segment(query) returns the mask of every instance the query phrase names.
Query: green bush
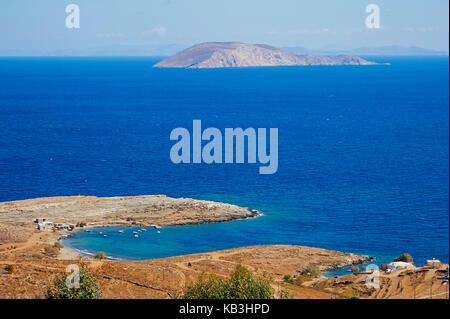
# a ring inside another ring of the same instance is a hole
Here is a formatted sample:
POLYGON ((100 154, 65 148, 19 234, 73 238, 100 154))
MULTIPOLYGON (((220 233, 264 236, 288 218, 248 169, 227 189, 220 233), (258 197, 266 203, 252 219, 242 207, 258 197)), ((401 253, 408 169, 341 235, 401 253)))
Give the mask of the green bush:
POLYGON ((343 299, 344 298, 349 299, 359 299, 359 292, 355 289, 350 289, 346 291, 342 294, 343 299))
POLYGON ((46 293, 46 299, 97 299, 101 298, 101 289, 96 282, 94 276, 90 274, 85 266, 82 266, 79 273, 79 288, 71 288, 67 287, 66 282, 67 277, 70 274, 63 274, 58 277, 53 284, 53 286, 49 287, 46 293))
POLYGON ((102 251, 100 252, 99 252, 93 257, 96 259, 103 260, 107 258, 106 254, 102 251))
POLYGON ((296 279, 295 277, 294 284, 298 286, 303 286, 304 283, 312 280, 313 278, 310 276, 302 275, 298 275, 296 279))
POLYGON ((283 280, 287 283, 293 284, 294 282, 294 280, 291 275, 285 275, 283 278, 283 280))
POLYGON ((54 247, 60 249, 65 247, 59 242, 55 242, 54 245, 54 247))
POLYGON ((12 274, 14 270, 14 266, 12 265, 6 265, 4 268, 5 272, 6 270, 8 274, 12 274))
POLYGON ((280 299, 291 299, 293 298, 289 291, 285 289, 281 289, 280 294, 280 299))
POLYGON ((402 254, 398 257, 393 260, 396 262, 413 262, 413 259, 411 255, 407 253, 404 253, 402 254))
POLYGON ((215 276, 210 276, 207 281, 201 280, 191 286, 187 287, 184 294, 181 297, 185 299, 274 299, 274 291, 270 284, 270 280, 266 277, 262 278, 256 278, 250 270, 242 266, 237 266, 229 280, 224 280, 215 276))
POLYGON ((358 265, 354 265, 351 269, 351 272, 355 273, 360 271, 360 269, 358 265))
POLYGON ((303 270, 301 274, 305 276, 311 277, 312 278, 316 278, 320 277, 322 273, 318 267, 313 265, 309 265, 305 270, 303 270))

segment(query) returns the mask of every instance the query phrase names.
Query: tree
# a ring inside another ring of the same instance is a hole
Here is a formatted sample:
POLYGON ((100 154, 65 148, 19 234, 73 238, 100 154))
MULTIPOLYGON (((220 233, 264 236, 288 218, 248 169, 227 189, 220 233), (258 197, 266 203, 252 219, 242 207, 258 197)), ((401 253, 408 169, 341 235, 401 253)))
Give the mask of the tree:
POLYGON ((356 289, 352 288, 353 289, 349 289, 342 293, 342 297, 348 299, 359 299, 359 293, 356 289))
POLYGON ((413 262, 413 259, 411 255, 407 253, 404 253, 402 254, 398 257, 393 260, 396 262, 406 262, 410 263, 413 262))
POLYGON ((6 265, 4 268, 5 272, 6 270, 8 274, 12 274, 14 271, 14 266, 12 265, 6 265))
POLYGON ((72 287, 74 288, 69 287, 66 283, 67 277, 72 274, 63 274, 57 277, 53 284, 53 286, 49 287, 46 293, 46 299, 100 299, 102 294, 100 286, 97 283, 93 275, 89 273, 86 266, 82 266, 79 272, 79 288, 72 287))
POLYGON ((60 249, 64 248, 64 246, 59 242, 55 242, 54 245, 54 247, 60 249))
MULTIPOLYGON (((265 277, 261 278, 256 278, 250 270, 242 266, 237 266, 229 280, 224 280, 215 276, 210 276, 207 281, 201 280, 194 284, 186 288, 185 293, 181 297, 185 299, 274 299, 274 289, 271 287, 269 278, 265 277)), ((283 297, 289 294, 283 293, 283 297)))
POLYGON ((283 280, 287 283, 293 284, 294 282, 294 280, 291 275, 285 275, 283 278, 283 280))
POLYGON ((360 269, 358 265, 354 265, 351 269, 352 272, 354 273, 359 272, 360 269))
POLYGON ((102 251, 98 252, 94 257, 96 259, 102 260, 107 258, 106 254, 102 251))
POLYGON ((318 267, 313 265, 309 265, 306 269, 302 271, 302 275, 305 275, 313 278, 317 278, 321 276, 321 271, 318 267))

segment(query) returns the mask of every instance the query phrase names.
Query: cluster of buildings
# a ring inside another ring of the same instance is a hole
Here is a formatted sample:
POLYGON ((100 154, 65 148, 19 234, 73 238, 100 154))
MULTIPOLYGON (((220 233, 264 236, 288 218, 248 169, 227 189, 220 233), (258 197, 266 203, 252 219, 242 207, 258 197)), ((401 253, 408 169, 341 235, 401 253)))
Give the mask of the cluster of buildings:
MULTIPOLYGON (((387 272, 390 272, 394 270, 401 269, 408 269, 415 268, 415 265, 411 262, 405 262, 399 261, 397 262, 384 263, 381 265, 381 269, 387 272)), ((428 266, 434 266, 439 265, 442 263, 437 259, 432 258, 434 259, 427 260, 425 265, 428 266)))
POLYGON ((43 231, 47 231, 55 229, 60 230, 58 231, 65 230, 72 231, 75 227, 75 225, 70 224, 54 223, 45 219, 35 219, 34 221, 37 225, 37 229, 43 231))

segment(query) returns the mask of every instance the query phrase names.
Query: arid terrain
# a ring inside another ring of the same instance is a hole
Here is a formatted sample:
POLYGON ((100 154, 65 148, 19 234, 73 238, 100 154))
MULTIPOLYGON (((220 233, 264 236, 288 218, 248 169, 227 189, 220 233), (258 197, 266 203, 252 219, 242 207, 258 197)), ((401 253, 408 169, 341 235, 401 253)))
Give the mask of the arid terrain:
POLYGON ((439 281, 448 265, 394 271, 388 274, 380 272, 380 289, 368 289, 365 284, 367 274, 359 274, 333 278, 317 278, 298 284, 287 283, 283 279, 284 275, 298 276, 307 266, 314 266, 324 271, 367 262, 369 257, 315 248, 289 245, 274 245, 243 247, 205 253, 142 261, 118 261, 89 259, 65 248, 56 248, 53 244, 62 234, 58 231, 38 231, 33 220, 37 218, 46 218, 59 223, 93 223, 97 225, 173 225, 224 221, 255 216, 255 211, 233 205, 184 199, 174 199, 163 196, 147 196, 104 198, 75 196, 37 199, 4 203, 0 203, 0 298, 43 298, 48 286, 57 275, 64 272, 68 264, 85 264, 95 276, 102 288, 104 298, 169 298, 181 292, 188 285, 211 274, 226 277, 240 264, 252 269, 259 276, 267 275, 271 277, 275 291, 279 293, 282 288, 287 289, 294 298, 408 298, 447 298, 448 286, 439 281), (9 273, 4 269, 8 265, 13 266, 13 271, 9 273))
POLYGON ((196 200, 187 198, 171 198, 164 195, 148 195, 144 196, 114 197, 76 196, 41 198, 0 203, 0 223, 10 224, 31 227, 34 219, 44 219, 57 223, 74 224, 84 222, 88 224, 93 223, 97 226, 128 225, 148 226, 153 225, 177 225, 198 224, 229 221, 254 217, 260 215, 256 211, 234 205, 216 202, 196 200))

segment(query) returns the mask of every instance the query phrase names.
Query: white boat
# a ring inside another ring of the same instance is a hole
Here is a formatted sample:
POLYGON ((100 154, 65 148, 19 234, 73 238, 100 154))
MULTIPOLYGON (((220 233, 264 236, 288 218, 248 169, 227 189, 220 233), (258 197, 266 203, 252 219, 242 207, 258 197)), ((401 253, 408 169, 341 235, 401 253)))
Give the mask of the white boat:
POLYGON ((123 230, 120 230, 117 232, 122 233, 123 233, 123 230))
POLYGON ((140 237, 136 234, 133 236, 136 238, 140 237))
POLYGON ((157 234, 160 234, 160 231, 157 231, 157 234))
POLYGON ((103 234, 103 237, 107 237, 106 233, 104 236, 103 234))

